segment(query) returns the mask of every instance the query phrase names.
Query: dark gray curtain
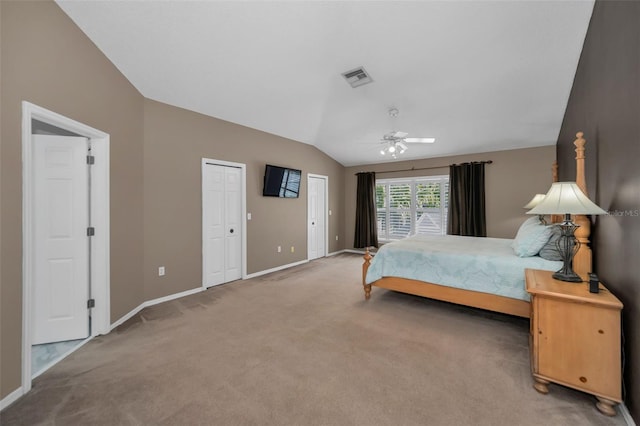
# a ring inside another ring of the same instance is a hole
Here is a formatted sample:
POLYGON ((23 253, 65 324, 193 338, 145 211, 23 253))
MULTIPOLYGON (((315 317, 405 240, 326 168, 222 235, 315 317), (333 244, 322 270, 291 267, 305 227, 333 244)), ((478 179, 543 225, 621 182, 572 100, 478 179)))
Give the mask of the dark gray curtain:
POLYGON ((450 166, 448 224, 448 234, 466 236, 486 237, 485 191, 485 180, 484 163, 466 163, 450 166))
POLYGON ((357 174, 356 220, 354 242, 354 248, 378 247, 376 208, 375 191, 375 172, 362 172, 357 174))

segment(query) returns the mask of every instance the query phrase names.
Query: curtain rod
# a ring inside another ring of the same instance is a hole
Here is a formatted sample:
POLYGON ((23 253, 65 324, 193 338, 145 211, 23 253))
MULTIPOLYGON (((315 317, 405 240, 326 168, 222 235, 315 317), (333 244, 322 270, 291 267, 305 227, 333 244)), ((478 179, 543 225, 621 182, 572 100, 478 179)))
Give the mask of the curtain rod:
MULTIPOLYGON (((491 164, 494 162, 491 160, 487 160, 485 161, 479 161, 467 162, 456 164, 447 165, 441 166, 437 166, 425 167, 417 168, 413 167, 409 169, 392 170, 384 171, 378 171, 374 173, 378 174, 389 173, 402 172, 415 171, 424 170, 437 169, 467 164, 491 164)), ((366 173, 364 172, 359 172, 354 174, 356 175, 359 173, 366 173)))

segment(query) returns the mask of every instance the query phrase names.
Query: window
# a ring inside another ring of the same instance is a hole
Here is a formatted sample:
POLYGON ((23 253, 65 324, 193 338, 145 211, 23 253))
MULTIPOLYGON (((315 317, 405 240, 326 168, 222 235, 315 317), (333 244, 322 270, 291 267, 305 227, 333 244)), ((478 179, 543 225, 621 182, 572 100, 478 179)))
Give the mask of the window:
POLYGON ((445 235, 447 227, 448 197, 449 176, 435 176, 400 179, 384 179, 376 181, 376 196, 378 237, 382 240, 395 240, 405 238, 412 235, 445 235))

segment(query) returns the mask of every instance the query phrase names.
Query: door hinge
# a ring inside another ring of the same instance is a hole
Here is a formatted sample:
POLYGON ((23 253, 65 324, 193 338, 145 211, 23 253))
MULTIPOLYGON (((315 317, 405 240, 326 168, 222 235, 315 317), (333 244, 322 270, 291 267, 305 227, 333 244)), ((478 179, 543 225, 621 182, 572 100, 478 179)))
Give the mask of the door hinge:
POLYGON ((95 306, 95 299, 89 299, 87 302, 87 308, 94 308, 95 306))
POLYGON ((95 156, 89 155, 87 155, 87 163, 88 165, 92 165, 95 164, 95 156))
POLYGON ((87 230, 87 236, 94 236, 95 234, 95 228, 93 227, 88 227, 87 230))

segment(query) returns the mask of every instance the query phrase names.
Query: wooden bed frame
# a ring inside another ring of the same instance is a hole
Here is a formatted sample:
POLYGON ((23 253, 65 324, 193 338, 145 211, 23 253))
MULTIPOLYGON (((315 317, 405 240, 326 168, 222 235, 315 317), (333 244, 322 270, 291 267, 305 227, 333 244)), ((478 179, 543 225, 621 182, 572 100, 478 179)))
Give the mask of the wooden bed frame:
MULTIPOLYGON (((396 277, 384 277, 370 284, 366 284, 365 279, 372 257, 367 247, 362 268, 362 280, 366 300, 370 298, 372 285, 378 287, 458 304, 528 318, 530 317, 530 302, 491 294, 445 286, 421 281, 396 277)), ((573 267, 575 272, 584 277, 591 271, 592 261, 591 250, 589 246, 590 226, 590 221, 585 215, 574 215, 573 221, 581 226, 574 233, 580 243, 580 247, 573 260, 573 267)), ((587 195, 585 177, 585 140, 582 132, 578 132, 574 141, 576 156, 576 182, 583 192, 587 195)), ((553 168, 553 182, 558 182, 558 164, 554 161, 553 168)), ((552 218, 553 223, 561 222, 563 217, 555 214, 552 218)))

